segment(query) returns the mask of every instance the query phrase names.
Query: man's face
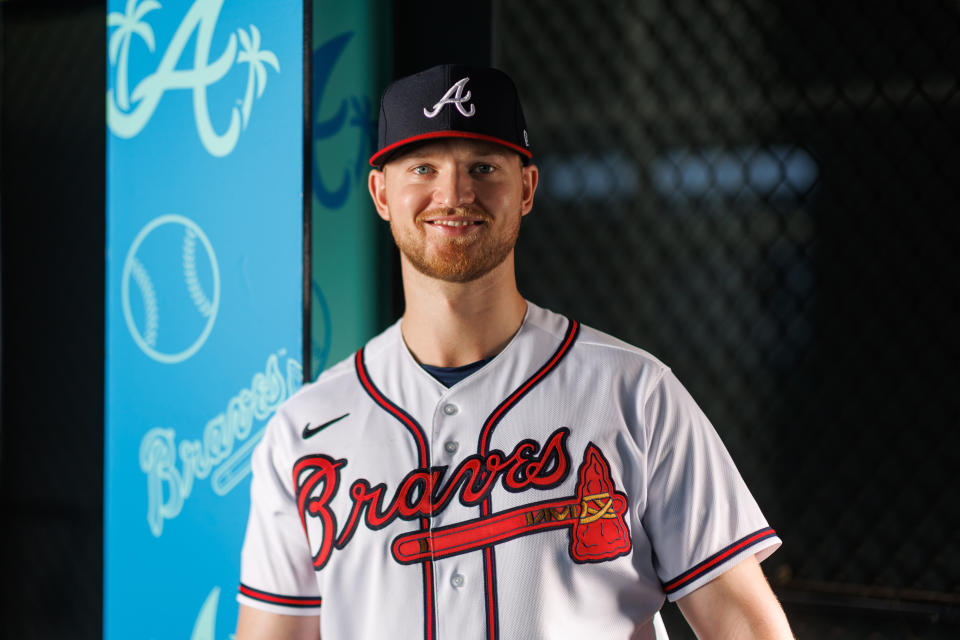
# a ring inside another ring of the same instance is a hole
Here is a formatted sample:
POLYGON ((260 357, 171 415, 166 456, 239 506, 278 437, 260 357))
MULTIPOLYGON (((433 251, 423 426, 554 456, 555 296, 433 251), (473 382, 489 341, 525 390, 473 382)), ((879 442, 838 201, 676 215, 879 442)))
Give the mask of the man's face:
POLYGON ((371 171, 369 185, 371 194, 380 216, 390 222, 392 234, 405 259, 418 271, 431 277, 452 282, 468 282, 479 278, 501 264, 511 255, 518 236, 521 217, 530 211, 537 182, 536 166, 523 167, 517 154, 502 146, 477 141, 452 139, 424 144, 393 159, 380 171, 371 171))

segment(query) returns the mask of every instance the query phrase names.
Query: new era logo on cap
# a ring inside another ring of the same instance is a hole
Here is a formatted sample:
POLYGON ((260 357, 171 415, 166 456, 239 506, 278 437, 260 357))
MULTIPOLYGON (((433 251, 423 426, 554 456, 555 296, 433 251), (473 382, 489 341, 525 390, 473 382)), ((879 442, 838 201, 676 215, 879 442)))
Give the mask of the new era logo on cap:
POLYGON ((370 164, 379 167, 408 145, 432 139, 453 138, 477 139, 506 146, 520 154, 525 164, 532 157, 524 117, 515 85, 504 72, 492 68, 457 65, 441 65, 395 81, 385 90, 381 100, 377 151, 370 159, 370 164))

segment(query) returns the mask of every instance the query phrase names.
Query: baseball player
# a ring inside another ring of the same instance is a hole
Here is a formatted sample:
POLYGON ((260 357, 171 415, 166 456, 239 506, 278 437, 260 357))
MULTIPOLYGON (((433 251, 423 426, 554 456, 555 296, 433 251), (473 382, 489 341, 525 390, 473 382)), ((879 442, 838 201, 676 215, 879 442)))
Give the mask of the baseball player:
POLYGON ((251 512, 243 550, 237 640, 272 638, 482 640, 582 638, 620 640, 656 637, 655 617, 665 599, 676 600, 700 637, 791 638, 789 626, 757 563, 780 545, 709 422, 668 367, 646 352, 523 299, 516 286, 513 253, 522 218, 532 210, 538 176, 516 88, 508 76, 494 69, 443 65, 394 82, 382 95, 377 152, 372 156, 369 189, 378 214, 389 223, 400 252, 406 308, 399 321, 292 397, 277 411, 254 455, 251 512))

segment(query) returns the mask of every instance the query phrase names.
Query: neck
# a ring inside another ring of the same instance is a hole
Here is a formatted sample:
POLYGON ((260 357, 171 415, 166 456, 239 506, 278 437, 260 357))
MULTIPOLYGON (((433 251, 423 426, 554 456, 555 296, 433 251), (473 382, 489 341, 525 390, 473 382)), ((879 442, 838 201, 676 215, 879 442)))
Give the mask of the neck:
POLYGON ((503 263, 477 280, 466 283, 453 283, 436 280, 417 272, 405 259, 401 257, 405 301, 406 305, 401 324, 402 335, 407 346, 418 361, 425 364, 446 367, 462 366, 498 354, 519 330, 526 311, 526 303, 516 286, 512 252, 503 263))

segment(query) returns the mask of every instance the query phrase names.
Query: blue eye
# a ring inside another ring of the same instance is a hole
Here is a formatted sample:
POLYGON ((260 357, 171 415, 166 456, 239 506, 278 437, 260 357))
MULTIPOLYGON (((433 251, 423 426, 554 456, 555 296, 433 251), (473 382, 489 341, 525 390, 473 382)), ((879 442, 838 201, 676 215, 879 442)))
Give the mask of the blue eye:
POLYGON ((429 166, 424 165, 420 165, 413 168, 412 171, 417 175, 425 175, 429 174, 432 170, 429 166))
POLYGON ((484 163, 475 165, 474 171, 478 173, 487 174, 492 173, 496 168, 492 165, 484 163))

